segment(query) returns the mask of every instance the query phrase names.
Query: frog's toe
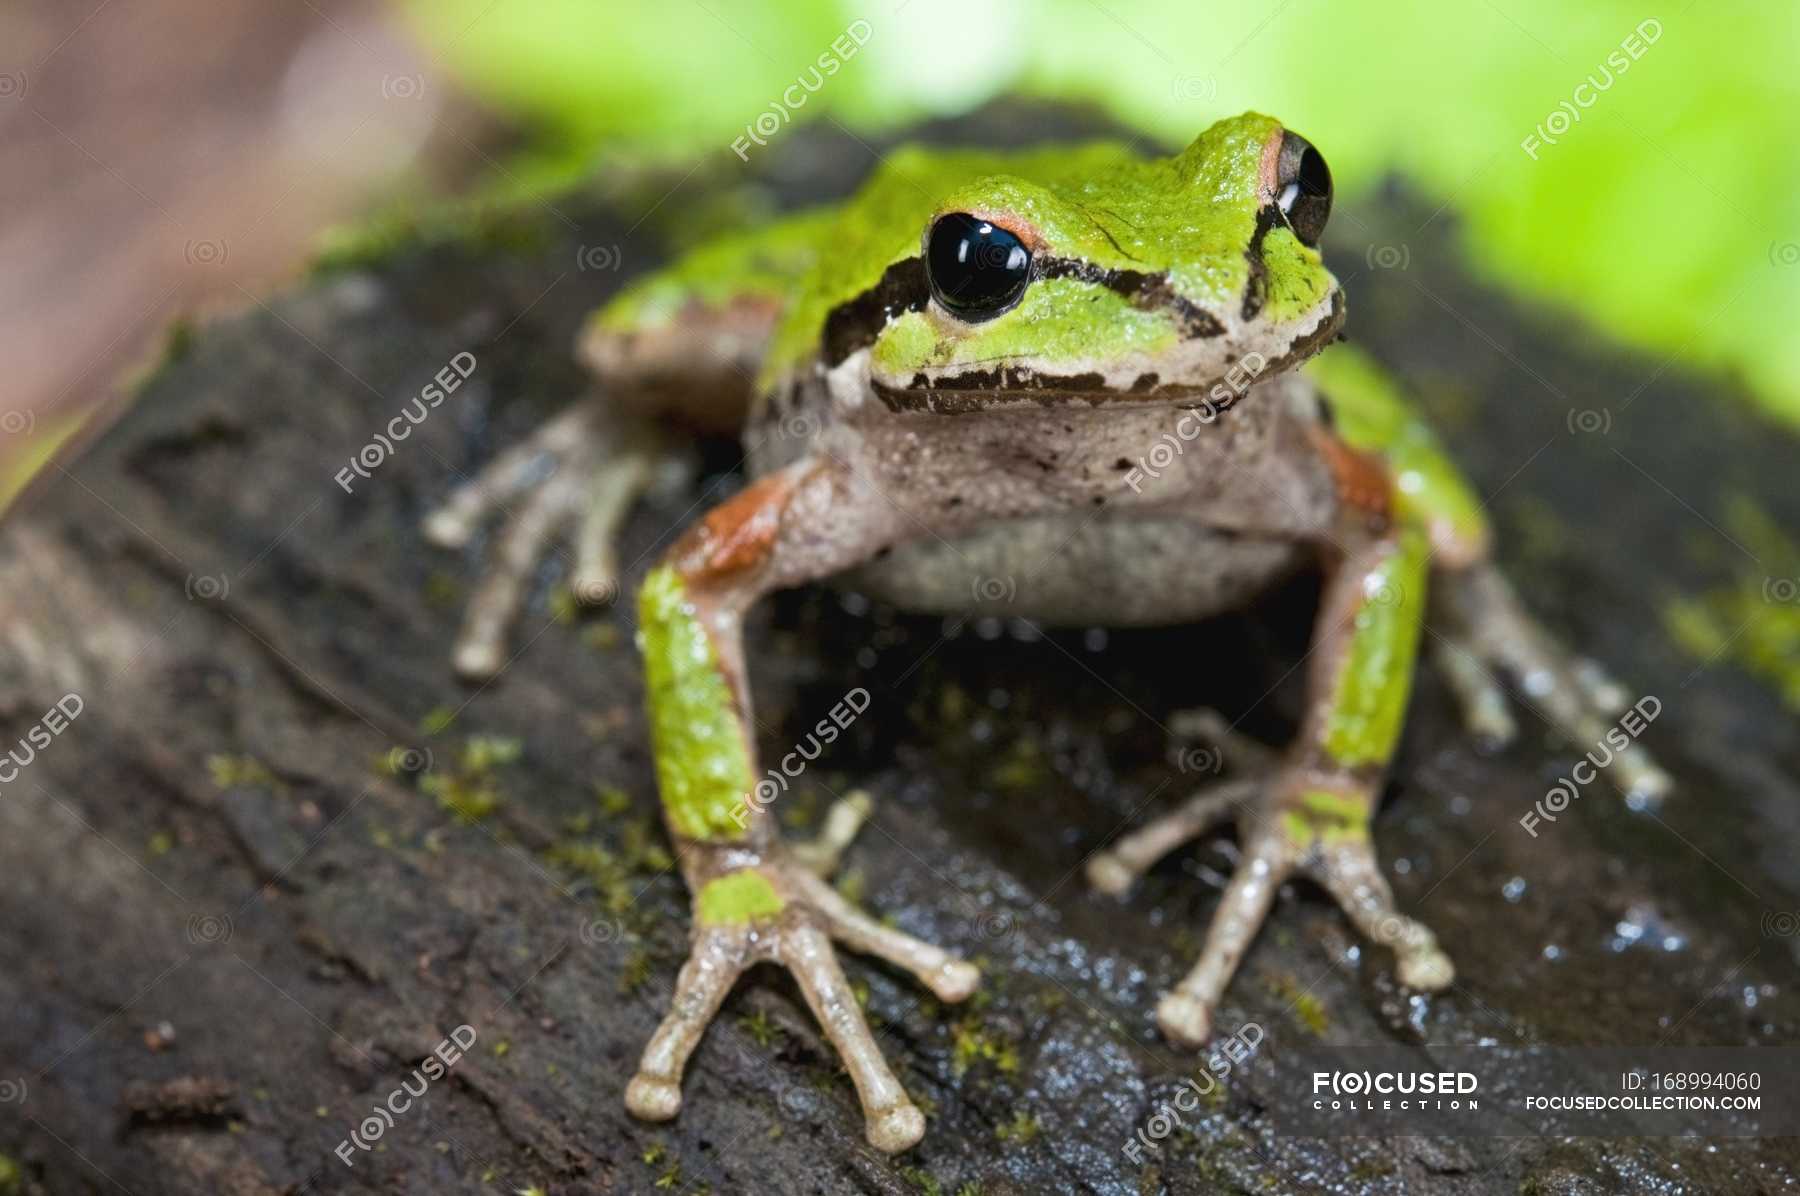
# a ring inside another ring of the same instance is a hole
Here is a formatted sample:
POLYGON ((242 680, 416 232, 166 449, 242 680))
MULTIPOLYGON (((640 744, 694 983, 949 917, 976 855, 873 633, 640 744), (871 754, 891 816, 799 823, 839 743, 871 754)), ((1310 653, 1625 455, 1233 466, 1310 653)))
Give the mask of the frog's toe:
POLYGON ((492 557, 468 605, 453 654, 456 673, 468 680, 490 680, 507 661, 507 636, 541 562, 557 539, 572 531, 577 555, 568 582, 577 601, 590 606, 609 604, 622 590, 614 542, 636 498, 651 485, 661 449, 653 428, 588 401, 576 405, 549 422, 524 443, 505 450, 472 481, 460 487, 424 520, 424 533, 431 542, 446 547, 464 547, 493 512, 503 512, 506 522, 492 549, 492 557))
POLYGON ((813 839, 793 843, 788 850, 796 860, 819 877, 828 878, 835 874, 844 852, 852 843, 873 812, 873 801, 865 791, 856 790, 831 805, 819 834, 813 839))
POLYGON ((506 664, 506 632, 522 605, 525 590, 547 546, 572 513, 575 482, 568 476, 559 472, 531 494, 500 536, 492 563, 469 602, 455 648, 454 663, 458 674, 468 680, 483 681, 495 676, 506 664))
POLYGON ((464 546, 493 511, 504 509, 507 503, 529 489, 546 471, 559 449, 580 437, 588 416, 585 404, 577 404, 556 417, 523 442, 505 449, 470 481, 458 486, 442 504, 429 513, 422 524, 426 538, 440 547, 455 548, 464 546))
POLYGON ((627 1088, 625 1099, 629 1112, 645 1120, 660 1121, 674 1117, 681 1107, 681 1080, 687 1062, 748 960, 748 934, 740 928, 705 931, 697 935, 689 959, 679 974, 667 1014, 645 1048, 636 1073, 627 1088))
POLYGON ((625 1099, 628 1110, 636 1117, 649 1121, 665 1121, 673 1119, 681 1109, 682 1097, 679 1082, 639 1072, 634 1076, 628 1085, 625 1099))
POLYGON ((1430 657, 1448 684, 1461 710, 1466 731, 1484 747, 1496 749, 1511 743, 1516 736, 1517 729, 1504 688, 1491 668, 1463 644, 1448 638, 1437 638, 1430 645, 1430 657))
POLYGON ((925 1133, 925 1119, 920 1110, 908 1101, 895 1107, 877 1112, 869 1117, 865 1136, 872 1146, 886 1153, 899 1153, 918 1143, 925 1133))
POLYGON ((1615 723, 1647 723, 1650 717, 1633 716, 1630 692, 1606 674, 1598 664, 1569 652, 1527 612, 1508 583, 1493 566, 1482 564, 1446 575, 1438 591, 1445 618, 1435 653, 1473 728, 1495 729, 1512 720, 1493 712, 1503 701, 1493 671, 1504 672, 1516 682, 1523 705, 1538 714, 1560 738, 1583 751, 1603 742, 1612 746, 1607 775, 1621 792, 1634 801, 1656 803, 1673 790, 1673 781, 1638 741, 1617 746, 1615 723))
POLYGON ((1397 910, 1391 888, 1381 871, 1371 842, 1365 837, 1326 843, 1304 867, 1336 900, 1366 939, 1394 950, 1400 983, 1416 989, 1436 992, 1449 986, 1455 979, 1455 968, 1429 928, 1397 910))
POLYGON ((1201 789, 1178 808, 1115 840, 1110 846, 1089 858, 1085 870, 1090 886, 1106 895, 1122 896, 1144 873, 1166 854, 1231 818, 1237 807, 1255 796, 1262 783, 1252 777, 1221 782, 1201 789))
POLYGON ((840 1056, 858 1093, 865 1117, 865 1136, 871 1146, 888 1153, 897 1153, 917 1143, 924 1134, 924 1118, 891 1071, 864 1018, 862 1011, 837 961, 829 937, 818 927, 800 923, 782 932, 778 957, 794 976, 810 1008, 840 1056))
POLYGON ((807 871, 794 874, 793 884, 824 921, 832 938, 857 951, 876 956, 911 973, 941 1000, 954 1004, 971 996, 980 982, 979 968, 930 943, 878 922, 858 909, 815 873, 807 871))
POLYGON ((1211 1015, 1273 905, 1277 891, 1299 863, 1298 852, 1279 830, 1272 827, 1252 831, 1246 836, 1241 859, 1225 889, 1210 926, 1199 962, 1158 1005, 1158 1023, 1173 1040, 1189 1047, 1203 1044, 1211 1033, 1211 1015))
POLYGON ((1211 1011, 1207 1003, 1199 998, 1177 990, 1164 994, 1157 1006, 1158 1025, 1169 1040, 1181 1046, 1192 1049, 1203 1047, 1212 1036, 1212 1020, 1211 1011))

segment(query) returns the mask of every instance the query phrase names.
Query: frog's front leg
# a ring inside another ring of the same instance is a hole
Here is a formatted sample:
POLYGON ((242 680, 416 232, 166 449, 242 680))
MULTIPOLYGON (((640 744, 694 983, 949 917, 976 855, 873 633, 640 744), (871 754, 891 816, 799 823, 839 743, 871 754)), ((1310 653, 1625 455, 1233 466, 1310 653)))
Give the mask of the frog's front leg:
MULTIPOLYGON (((741 620, 760 595, 854 566, 903 534, 894 511, 838 465, 804 460, 766 477, 714 510, 683 537, 647 579, 640 596, 640 629, 658 775, 666 818, 693 900, 692 952, 678 979, 669 1013, 647 1046, 625 1098, 635 1116, 662 1121, 678 1112, 683 1067, 740 972, 757 962, 772 961, 788 968, 851 1075, 865 1112, 868 1142, 885 1152, 906 1149, 923 1135, 924 1119, 888 1067, 836 960, 832 940, 882 958, 913 973, 942 1000, 955 1003, 971 995, 980 976, 975 967, 929 944, 877 923, 840 896, 824 879, 820 860, 783 843, 765 804, 753 800, 757 776, 750 690, 743 663, 741 620)), ((853 825, 825 835, 840 842, 853 825)))
POLYGON ((1298 872, 1323 884, 1365 935, 1396 950, 1402 983, 1427 990, 1448 986, 1455 970, 1427 927, 1399 913, 1374 855, 1369 826, 1404 718, 1425 610, 1428 550, 1422 534, 1395 530, 1345 553, 1328 580, 1309 659, 1307 712, 1296 742, 1260 781, 1232 781, 1197 796, 1184 807, 1128 836, 1089 862, 1088 877, 1101 890, 1118 893, 1163 853, 1236 814, 1242 830, 1242 858, 1225 891, 1197 965, 1158 1005, 1158 1022, 1172 1040, 1197 1047, 1210 1037, 1214 1010, 1286 878, 1298 872))

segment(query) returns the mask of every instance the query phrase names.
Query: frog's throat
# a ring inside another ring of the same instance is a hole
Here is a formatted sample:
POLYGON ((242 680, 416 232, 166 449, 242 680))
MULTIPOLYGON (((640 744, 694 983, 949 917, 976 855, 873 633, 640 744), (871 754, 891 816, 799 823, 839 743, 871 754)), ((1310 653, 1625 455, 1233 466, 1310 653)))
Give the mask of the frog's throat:
MULTIPOLYGON (((1241 345, 1241 351, 1219 354, 1216 374, 1198 379, 1185 375, 1202 340, 1184 339, 1160 358, 1150 355, 1121 369, 1116 362, 1108 369, 1059 369, 1025 360, 984 367, 917 371, 903 384, 870 374, 870 390, 890 411, 957 414, 996 410, 1010 406, 1054 407, 1079 403, 1095 407, 1114 403, 1180 405, 1206 404, 1217 414, 1229 409, 1248 391, 1248 383, 1266 380, 1294 368, 1324 348, 1337 336, 1345 317, 1344 293, 1335 285, 1304 319, 1285 325, 1246 326, 1223 342, 1241 345), (1259 363, 1255 369, 1243 368, 1251 360, 1259 363), (1298 333, 1283 331, 1298 326, 1298 333)), ((861 353, 837 368, 867 368, 861 353)))

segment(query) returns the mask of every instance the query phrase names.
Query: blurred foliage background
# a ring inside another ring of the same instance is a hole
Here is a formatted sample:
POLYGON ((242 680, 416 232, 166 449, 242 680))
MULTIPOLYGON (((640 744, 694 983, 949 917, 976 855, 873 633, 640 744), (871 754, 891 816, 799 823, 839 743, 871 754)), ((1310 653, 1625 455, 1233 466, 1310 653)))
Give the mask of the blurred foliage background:
MULTIPOLYGON (((162 329, 191 314, 250 308, 295 277, 333 225, 370 244, 371 213, 399 213, 401 225, 454 196, 528 200, 584 178, 630 187, 670 175, 696 182, 658 215, 657 229, 713 198, 712 219, 740 211, 720 184, 753 172, 731 147, 757 121, 833 121, 861 135, 889 134, 925 117, 953 116, 1006 93, 1092 102, 1154 144, 1181 145, 1218 116, 1256 107, 1312 137, 1331 161, 1341 194, 1336 245, 1357 244, 1356 208, 1397 175, 1455 228, 1476 271, 1566 320, 1576 335, 1611 335, 1646 354, 1648 384, 1679 365, 1712 371, 1791 426, 1800 419, 1800 9, 1792 0, 1687 0, 1658 7, 1622 0, 1469 0, 1453 6, 1419 0, 1250 0, 1228 5, 1176 0, 471 0, 317 0, 281 7, 252 0, 149 0, 79 9, 56 0, 0 5, 0 157, 19 168, 2 172, 0 351, 12 366, 0 405, 0 507, 107 398, 130 392, 131 366, 156 357, 162 329), (832 74, 812 74, 834 41, 857 48, 832 74), (784 114, 783 92, 806 102, 784 114)), ((1363 262, 1333 258, 1340 275, 1409 265, 1410 245, 1367 244, 1363 262)))
POLYGON ((866 45, 793 114, 873 131, 968 109, 1004 92, 1091 100, 1159 141, 1185 143, 1216 116, 1254 107, 1278 116, 1320 145, 1351 202, 1397 170, 1462 220, 1470 259, 1485 276, 1665 359, 1738 373, 1757 400, 1787 420, 1800 422, 1800 12, 1792 0, 1647 5, 1638 0, 1472 0, 1451 6, 1426 0, 1252 0, 1226 5, 1177 0, 794 0, 758 5, 716 0, 410 0, 409 17, 427 44, 484 100, 526 122, 535 134, 534 166, 551 173, 595 166, 624 147, 663 157, 734 156, 728 145, 853 22, 867 22, 866 45))

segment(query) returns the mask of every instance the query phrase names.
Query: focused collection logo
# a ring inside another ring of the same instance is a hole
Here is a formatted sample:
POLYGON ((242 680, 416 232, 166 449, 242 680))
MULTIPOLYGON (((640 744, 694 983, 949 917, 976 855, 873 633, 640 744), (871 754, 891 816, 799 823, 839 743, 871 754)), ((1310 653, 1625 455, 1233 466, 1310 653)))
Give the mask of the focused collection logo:
POLYGON ((1477 1075, 1470 1072, 1369 1071, 1365 1070, 1314 1071, 1312 1078, 1313 1109, 1321 1111, 1472 1111, 1479 1108, 1477 1075))

